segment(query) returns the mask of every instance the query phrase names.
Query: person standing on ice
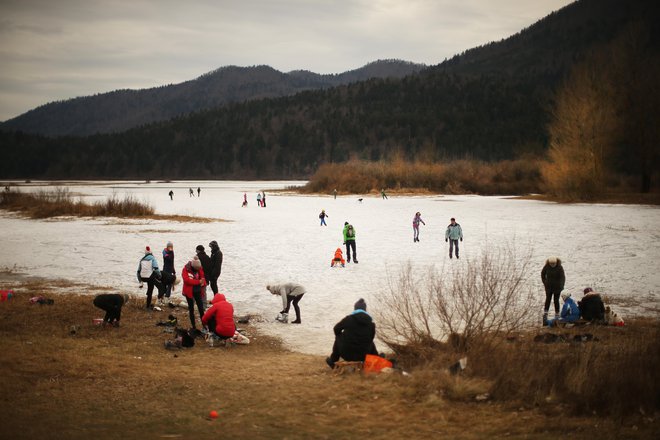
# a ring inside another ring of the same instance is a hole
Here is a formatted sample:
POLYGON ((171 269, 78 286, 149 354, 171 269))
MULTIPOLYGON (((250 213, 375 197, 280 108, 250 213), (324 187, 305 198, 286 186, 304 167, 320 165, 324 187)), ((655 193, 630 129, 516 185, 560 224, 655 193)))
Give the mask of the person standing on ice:
POLYGON ((266 288, 272 295, 280 295, 282 300, 283 308, 276 319, 283 323, 288 323, 288 312, 292 303, 296 314, 296 319, 290 323, 295 324, 301 324, 301 316, 298 304, 306 292, 306 289, 300 284, 289 282, 291 283, 277 284, 279 285, 271 284, 267 285, 266 288))
POLYGON ((200 197, 201 192, 201 188, 199 187, 198 186, 197 191, 198 197, 200 197))
POLYGON ((184 267, 181 274, 183 282, 182 294, 187 300, 189 315, 192 329, 196 329, 194 309, 196 303, 199 314, 201 320, 204 315, 204 310, 202 302, 202 292, 206 284, 205 275, 201 262, 197 256, 194 256, 184 267))
POLYGON ((169 190, 171 191, 168 193, 170 197, 171 200, 173 200, 173 196, 174 194, 173 190, 169 190))
POLYGON ((156 258, 153 255, 149 246, 146 246, 144 256, 140 259, 137 270, 137 276, 139 283, 139 287, 142 288, 145 281, 147 284, 147 291, 146 293, 147 297, 146 308, 150 310, 151 306, 152 296, 154 287, 161 291, 163 287, 160 280, 161 275, 156 258))
POLYGON ((384 187, 383 189, 382 187, 381 192, 382 199, 388 199, 388 197, 387 196, 384 187))
POLYGON ((320 226, 327 226, 327 225, 324 218, 329 217, 325 212, 323 209, 319 215, 320 222, 320 226))
POLYGON ((449 252, 449 256, 451 260, 452 256, 452 252, 455 246, 455 250, 456 258, 459 259, 459 239, 462 243, 463 239, 462 228, 457 222, 456 224, 455 218, 451 218, 445 234, 445 241, 450 243, 449 252))
POLYGON ((337 190, 336 187, 333 191, 333 196, 336 201, 337 195, 337 190))
POLYGON ((546 322, 551 300, 554 300, 555 318, 557 318, 559 314, 559 297, 561 292, 564 288, 565 282, 565 273, 560 259, 556 257, 549 257, 546 261, 541 273, 541 278, 545 289, 546 297, 544 306, 543 321, 544 325, 546 322))
POLYGON ((262 191, 262 207, 266 208, 266 196, 265 191, 262 191))
POLYGON ((219 248, 218 242, 214 240, 209 243, 211 250, 209 272, 208 277, 210 284, 212 290, 214 295, 218 293, 218 289, 217 280, 221 274, 221 270, 223 261, 223 254, 219 248))
POLYGON ((354 263, 358 264, 357 257, 355 235, 355 231, 354 227, 345 221, 343 231, 343 242, 346 247, 347 260, 350 264, 351 260, 351 248, 353 252, 353 259, 354 263))
POLYGON ((420 222, 425 225, 425 222, 422 220, 420 212, 417 212, 414 217, 413 220, 414 241, 415 242, 419 242, 419 226, 420 222))
POLYGON ((244 199, 242 205, 242 207, 246 207, 248 206, 247 195, 248 194, 244 193, 244 199))
MULTIPOLYGON (((169 240, 162 252, 163 260, 163 271, 175 277, 176 273, 174 265, 174 258, 173 243, 169 240)), ((169 302, 170 297, 173 284, 171 283, 164 284, 164 297, 167 299, 164 301, 169 302)))
POLYGON ((259 207, 263 206, 261 204, 261 193, 258 192, 257 197, 257 206, 259 207))
POLYGON ((194 192, 192 188, 190 186, 189 191, 189 197, 194 197, 194 192))

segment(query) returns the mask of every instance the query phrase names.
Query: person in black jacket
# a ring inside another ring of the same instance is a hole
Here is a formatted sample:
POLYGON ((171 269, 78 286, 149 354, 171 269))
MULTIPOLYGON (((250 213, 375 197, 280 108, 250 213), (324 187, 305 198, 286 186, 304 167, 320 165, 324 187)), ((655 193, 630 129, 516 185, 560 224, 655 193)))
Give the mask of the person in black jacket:
POLYGON ((594 321, 598 323, 603 323, 605 319, 605 307, 600 294, 596 293, 591 287, 588 287, 583 290, 584 295, 582 299, 578 304, 582 318, 589 321, 594 321))
MULTIPOLYGON (((203 245, 198 245, 196 248, 196 253, 202 265, 202 268, 205 274, 211 273, 211 260, 207 253, 206 255, 205 249, 203 245)), ((202 297, 203 307, 205 311, 207 307, 206 288, 208 284, 202 287, 202 297)))
POLYGON ((551 300, 554 300, 555 318, 559 318, 559 297, 561 292, 564 288, 565 282, 565 273, 560 259, 556 257, 549 257, 546 261, 541 273, 542 282, 545 288, 546 298, 544 306, 543 323, 546 324, 551 300))
POLYGON ((106 312, 105 316, 103 320, 103 325, 112 325, 118 328, 121 317, 121 310, 123 306, 129 302, 129 294, 98 294, 93 301, 94 306, 98 307, 106 312))
POLYGON ((366 302, 361 298, 354 304, 354 311, 334 326, 335 340, 331 355, 326 358, 326 362, 330 368, 334 368, 334 364, 338 361, 340 357, 347 361, 364 361, 366 354, 378 354, 374 342, 376 329, 375 324, 370 316, 366 311, 366 302))
POLYGON ((214 240, 209 243, 209 247, 211 248, 210 265, 210 271, 208 274, 208 278, 212 290, 214 295, 218 293, 218 288, 217 281, 221 273, 221 269, 223 260, 223 255, 219 248, 218 242, 214 240))

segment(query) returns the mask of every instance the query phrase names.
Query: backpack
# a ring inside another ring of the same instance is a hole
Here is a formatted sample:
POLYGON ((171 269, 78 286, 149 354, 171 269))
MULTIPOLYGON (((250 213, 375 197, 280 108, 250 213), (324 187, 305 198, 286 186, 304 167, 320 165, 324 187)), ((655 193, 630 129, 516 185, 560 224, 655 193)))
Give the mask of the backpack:
POLYGON ((150 278, 153 272, 153 266, 151 260, 142 259, 140 263, 140 277, 143 278, 150 278))
POLYGON ((350 238, 356 237, 355 236, 355 234, 354 229, 352 225, 348 225, 347 232, 347 237, 350 238))

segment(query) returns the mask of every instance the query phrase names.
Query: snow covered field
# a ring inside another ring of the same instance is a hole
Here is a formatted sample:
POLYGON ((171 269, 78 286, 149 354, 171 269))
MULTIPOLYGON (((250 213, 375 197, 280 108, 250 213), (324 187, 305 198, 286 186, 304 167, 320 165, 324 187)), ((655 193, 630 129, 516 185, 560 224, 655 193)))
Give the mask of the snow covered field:
MULTIPOLYGON (((121 182, 66 184, 70 191, 90 202, 115 194, 121 199, 128 193, 153 205, 159 214, 180 214, 224 219, 228 222, 198 223, 122 220, 106 218, 81 220, 25 220, 0 211, 0 266, 33 275, 108 286, 140 296, 145 292, 138 289, 135 273, 145 245, 150 245, 162 268, 162 250, 169 239, 174 243, 176 272, 194 255, 195 246, 217 240, 225 257, 219 287, 234 305, 236 314, 260 314, 270 321, 259 324, 265 332, 283 337, 293 350, 328 355, 333 339, 332 326, 352 310, 355 300, 364 296, 370 311, 379 311, 379 294, 387 289, 387 276, 396 276, 404 263, 423 270, 431 265, 460 264, 479 253, 482 246, 510 243, 533 252, 531 282, 538 295, 538 308, 529 312, 540 315, 544 299, 539 273, 547 256, 557 255, 562 259, 567 276, 566 289, 578 298, 586 285, 608 296, 624 318, 633 314, 657 314, 660 309, 660 208, 634 205, 568 205, 493 197, 465 196, 394 196, 385 201, 378 197, 365 197, 361 204, 356 196, 306 196, 268 192, 305 182, 254 182, 202 181, 198 182, 147 183, 121 182), (308 292, 300 303, 303 324, 299 326, 271 322, 281 307, 281 300, 265 290, 266 283, 294 281, 306 286, 308 292), (355 225, 359 264, 350 264, 344 269, 331 269, 329 265, 335 249, 342 246, 342 228, 345 220, 355 225), (452 215, 461 224, 466 239, 461 243, 461 261, 449 260, 443 233, 452 215), (421 226, 420 243, 413 242, 411 221, 417 210, 427 224, 421 226), (256 207, 256 193, 266 190, 267 208, 256 207), (328 213, 327 227, 320 227, 318 215, 322 208, 328 213), (201 198, 188 196, 188 187, 201 187, 201 198), (240 208, 244 191, 248 194, 249 207, 240 208), (167 194, 171 188, 176 193, 172 202, 167 194)), ((43 189, 34 183, 21 190, 43 189)), ((175 297, 181 298, 180 285, 175 297)))

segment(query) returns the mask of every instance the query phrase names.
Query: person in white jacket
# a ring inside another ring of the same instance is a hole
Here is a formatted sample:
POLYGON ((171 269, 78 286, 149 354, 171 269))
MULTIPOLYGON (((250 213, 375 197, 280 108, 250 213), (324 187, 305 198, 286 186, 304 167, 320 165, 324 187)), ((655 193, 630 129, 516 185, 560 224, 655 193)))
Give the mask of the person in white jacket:
POLYGON ((270 284, 265 287, 272 295, 280 295, 282 299, 283 308, 282 310, 276 319, 281 322, 284 323, 288 322, 288 315, 289 309, 292 303, 296 314, 296 320, 292 321, 293 324, 301 324, 301 316, 298 304, 306 292, 305 287, 299 284, 289 282, 291 283, 277 284, 270 284))

